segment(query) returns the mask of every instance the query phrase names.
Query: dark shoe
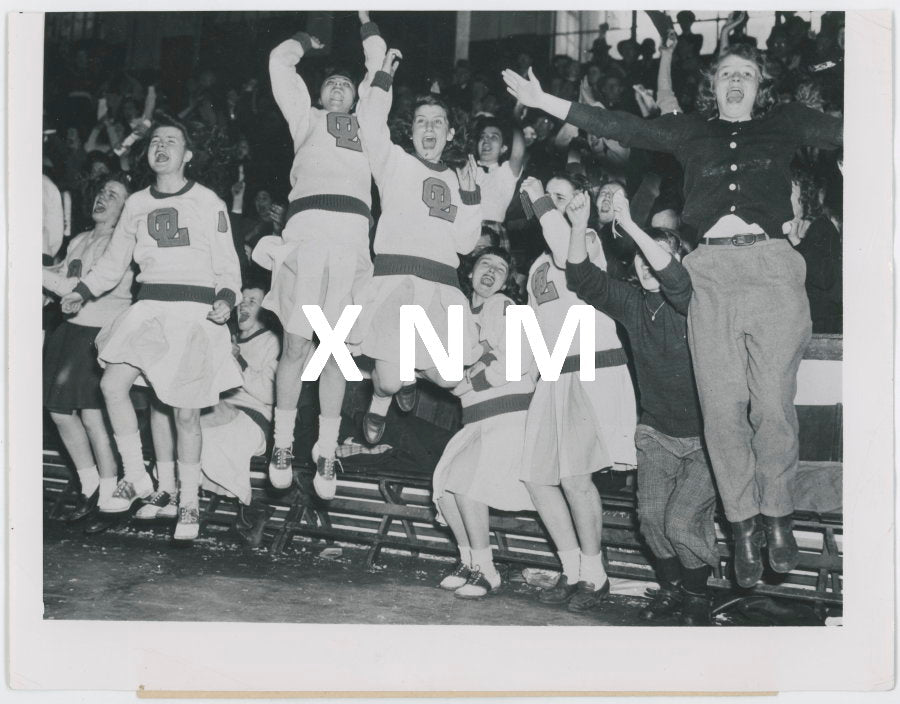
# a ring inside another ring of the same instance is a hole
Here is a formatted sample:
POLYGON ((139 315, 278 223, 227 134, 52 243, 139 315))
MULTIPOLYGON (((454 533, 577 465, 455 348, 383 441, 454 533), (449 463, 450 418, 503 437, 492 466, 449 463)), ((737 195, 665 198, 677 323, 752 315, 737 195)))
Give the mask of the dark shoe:
POLYGON ((793 534, 793 524, 791 516, 773 517, 763 515, 762 517, 768 551, 769 564, 774 571, 780 573, 787 573, 795 568, 799 560, 799 550, 793 534))
POLYGON ((273 508, 267 504, 247 507, 240 505, 238 519, 235 525, 235 530, 248 547, 256 549, 261 545, 264 535, 264 530, 268 520, 274 512, 273 508))
POLYGON ((639 611, 639 618, 646 621, 654 621, 679 612, 681 611, 683 601, 683 597, 680 585, 661 583, 659 588, 653 595, 650 603, 645 607, 639 611))
POLYGON ((751 588, 759 581, 763 572, 763 566, 761 556, 761 549, 765 542, 765 537, 759 515, 737 522, 731 523, 734 542, 734 566, 735 580, 740 587, 751 588))
POLYGON ((64 520, 68 523, 73 523, 82 520, 96 511, 99 495, 99 487, 89 498, 80 493, 72 512, 67 515, 64 520))
POLYGON ((712 609, 711 600, 708 594, 695 594, 682 590, 683 601, 682 610, 681 625, 688 626, 708 626, 712 625, 712 609))
POLYGON ((371 445, 375 445, 379 443, 383 436, 386 423, 386 417, 381 415, 370 412, 365 412, 362 423, 364 437, 367 443, 371 445))
POLYGON ((538 594, 538 599, 541 603, 554 605, 566 603, 574 595, 578 584, 570 585, 566 576, 561 574, 556 585, 550 588, 544 589, 538 594))
POLYGON ((586 612, 598 606, 608 596, 610 589, 610 583, 608 579, 598 590, 593 583, 584 581, 579 581, 576 586, 576 593, 569 599, 567 609, 572 612, 586 612))
POLYGON ((106 514, 101 513, 84 527, 84 535, 97 535, 102 533, 119 523, 119 519, 106 514))
POLYGON ((412 384, 402 386, 400 390, 394 395, 394 399, 400 411, 406 413, 412 411, 415 406, 417 398, 417 385, 414 381, 412 384))

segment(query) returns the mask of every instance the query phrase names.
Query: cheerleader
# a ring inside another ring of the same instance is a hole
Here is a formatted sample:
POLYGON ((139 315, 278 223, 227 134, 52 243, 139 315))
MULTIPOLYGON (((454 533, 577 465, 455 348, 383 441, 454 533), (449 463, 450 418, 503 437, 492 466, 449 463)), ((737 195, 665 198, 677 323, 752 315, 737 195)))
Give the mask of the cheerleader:
MULTIPOLYGON (((67 520, 77 522, 95 511, 98 505, 102 511, 107 509, 116 485, 117 468, 104 415, 104 406, 100 386, 101 371, 94 342, 102 327, 114 319, 131 305, 132 271, 126 268, 117 283, 105 294, 86 304, 62 323, 47 339, 43 361, 43 401, 75 466, 81 484, 81 494, 67 520)), ((107 248, 128 196, 127 177, 112 177, 104 183, 94 200, 91 215, 95 228, 75 237, 70 244, 64 261, 59 266, 43 269, 43 288, 58 294, 65 293, 65 278, 86 275, 107 248)))
MULTIPOLYGON (((415 382, 400 382, 400 308, 404 305, 421 305, 446 349, 449 308, 452 304, 464 306, 464 364, 469 365, 478 360, 482 352, 465 295, 460 291, 457 272, 459 257, 472 251, 481 233, 480 191, 475 178, 477 167, 471 155, 465 167, 457 173, 441 162, 444 148, 455 137, 447 106, 432 94, 416 102, 412 124, 413 154, 392 143, 387 120, 392 101, 391 84, 401 54, 396 49, 387 50, 382 67, 361 97, 358 112, 362 141, 381 198, 382 210, 375 236, 374 276, 357 301, 364 307, 350 340, 357 352, 376 360, 372 377, 374 389, 373 399, 363 421, 364 438, 371 444, 377 444, 383 435, 390 400, 395 396, 401 412, 412 410, 416 399, 415 382)), ((418 339, 415 354, 415 369, 434 383, 450 388, 458 382, 441 378, 425 345, 418 339)))
POLYGON ((464 380, 452 390, 461 400, 463 428, 450 440, 435 470, 433 496, 441 517, 450 526, 460 551, 459 562, 440 584, 441 589, 453 590, 458 598, 475 599, 497 592, 501 587, 501 577, 493 562, 489 533, 489 507, 505 511, 534 510, 527 489, 518 476, 525 439, 525 418, 534 388, 533 378, 527 375, 519 381, 507 383, 505 375, 505 313, 512 300, 501 292, 512 280, 511 255, 499 246, 479 250, 468 278, 472 288, 471 307, 485 351, 480 360, 467 369, 464 380))
MULTIPOLYGON (((595 314, 595 382, 584 382, 579 379, 579 358, 574 341, 557 382, 539 380, 528 412, 521 478, 525 481, 539 513, 557 549, 563 572, 557 584, 538 596, 543 603, 558 604, 567 603, 570 611, 587 611, 600 603, 610 591, 601 553, 602 511, 600 496, 592 480, 592 473, 613 465, 635 466, 636 403, 626 357, 612 320, 597 310, 595 314)), ((597 232, 587 227, 590 205, 587 184, 574 176, 560 175, 548 181, 546 194, 539 180, 528 177, 521 188, 531 199, 549 249, 533 263, 527 283, 529 304, 534 308, 547 346, 554 346, 570 306, 585 304, 566 286, 565 267, 571 231, 583 234, 591 262, 605 270, 606 262, 597 232)))

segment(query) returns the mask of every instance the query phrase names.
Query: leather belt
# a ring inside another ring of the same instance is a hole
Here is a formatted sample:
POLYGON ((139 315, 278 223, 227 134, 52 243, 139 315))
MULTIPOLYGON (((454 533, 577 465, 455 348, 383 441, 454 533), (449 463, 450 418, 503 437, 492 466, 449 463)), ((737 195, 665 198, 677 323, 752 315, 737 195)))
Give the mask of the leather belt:
POLYGON ((770 239, 765 233, 743 233, 727 237, 705 238, 701 239, 701 244, 713 245, 748 246, 770 239))

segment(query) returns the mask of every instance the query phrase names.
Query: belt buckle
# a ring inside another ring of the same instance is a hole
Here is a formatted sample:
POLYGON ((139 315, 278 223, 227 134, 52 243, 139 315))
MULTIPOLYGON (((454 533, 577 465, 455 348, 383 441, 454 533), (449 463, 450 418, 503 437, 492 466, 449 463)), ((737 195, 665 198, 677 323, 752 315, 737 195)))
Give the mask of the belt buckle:
POLYGON ((757 234, 748 233, 746 234, 739 234, 732 236, 731 240, 732 246, 747 246, 755 244, 757 240, 757 234))

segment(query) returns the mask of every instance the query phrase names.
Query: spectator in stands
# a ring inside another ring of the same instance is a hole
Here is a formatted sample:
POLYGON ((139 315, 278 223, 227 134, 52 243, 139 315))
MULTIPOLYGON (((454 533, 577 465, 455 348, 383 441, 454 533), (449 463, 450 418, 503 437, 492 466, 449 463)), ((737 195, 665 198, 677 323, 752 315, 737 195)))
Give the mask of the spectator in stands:
POLYGON ((237 308, 237 334, 233 337, 232 352, 242 371, 243 382, 240 388, 223 393, 218 404, 201 414, 201 432, 203 439, 201 455, 202 487, 212 492, 237 498, 240 508, 237 529, 253 544, 258 545, 262 535, 261 531, 269 512, 264 505, 254 505, 251 510, 250 460, 255 456, 265 457, 267 441, 271 434, 275 389, 275 373, 281 346, 278 336, 269 329, 265 311, 261 306, 266 290, 251 284, 243 289, 241 302, 237 308))
POLYGON ((742 43, 722 52, 708 74, 706 88, 710 115, 669 116, 650 122, 622 113, 571 104, 543 92, 532 73, 527 81, 508 69, 502 73, 513 95, 525 105, 540 108, 583 129, 618 139, 626 144, 674 154, 685 168, 685 220, 701 233, 701 245, 684 260, 693 280, 694 296, 689 315, 691 349, 705 423, 705 435, 724 506, 735 540, 735 572, 738 585, 752 587, 762 575, 761 546, 767 542, 769 563, 777 572, 790 572, 800 557, 792 531, 793 489, 798 461, 798 430, 794 400, 797 369, 812 332, 802 259, 785 240, 793 219, 788 183, 790 158, 798 147, 838 148, 842 142, 842 121, 796 104, 779 106, 761 116, 771 101, 763 61, 756 50, 742 43))
POLYGON ((652 229, 645 233, 631 218, 629 204, 621 188, 611 198, 618 225, 639 247, 633 263, 641 289, 614 278, 588 260, 583 237, 570 237, 566 282, 577 295, 624 326, 628 334, 641 396, 641 415, 636 434, 638 478, 638 512, 642 532, 655 557, 659 588, 650 605, 641 610, 641 617, 651 621, 681 611, 683 625, 709 625, 711 621, 707 584, 710 568, 719 564, 713 515, 717 497, 702 438, 702 425, 687 340, 687 311, 691 296, 691 280, 679 261, 686 250, 675 231, 652 229))
POLYGON ((509 251, 510 247, 504 224, 507 210, 515 194, 516 184, 521 176, 525 155, 525 143, 519 128, 505 129, 504 123, 492 118, 481 120, 477 127, 477 164, 484 171, 480 176, 482 223, 482 235, 487 228, 497 237, 501 245, 509 251))

